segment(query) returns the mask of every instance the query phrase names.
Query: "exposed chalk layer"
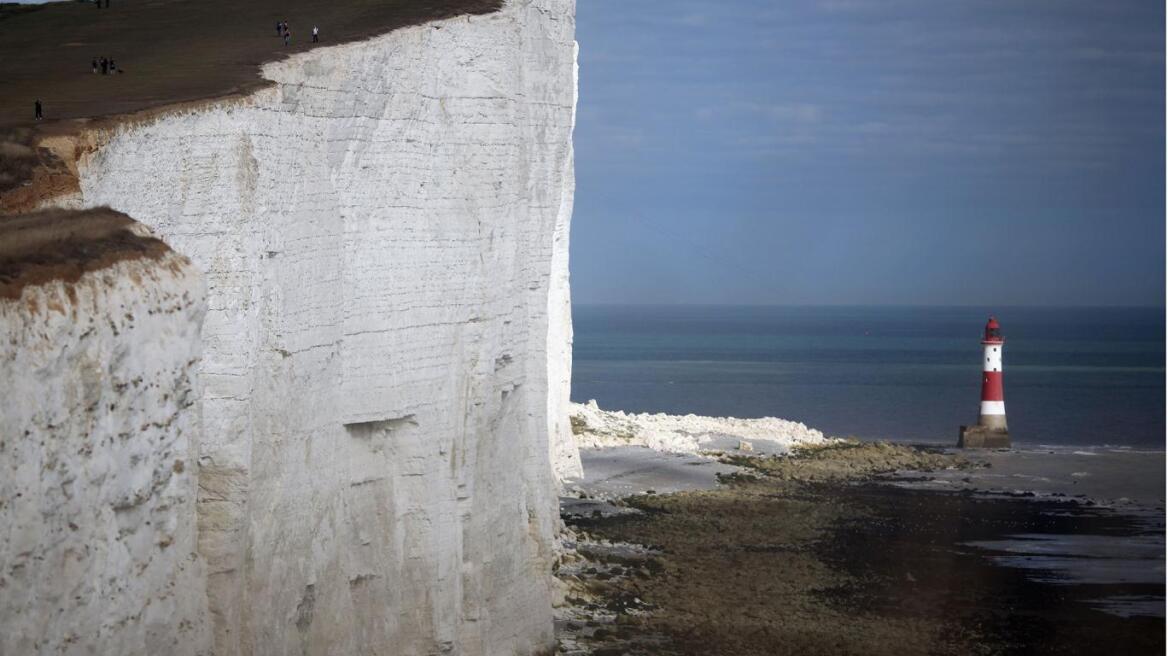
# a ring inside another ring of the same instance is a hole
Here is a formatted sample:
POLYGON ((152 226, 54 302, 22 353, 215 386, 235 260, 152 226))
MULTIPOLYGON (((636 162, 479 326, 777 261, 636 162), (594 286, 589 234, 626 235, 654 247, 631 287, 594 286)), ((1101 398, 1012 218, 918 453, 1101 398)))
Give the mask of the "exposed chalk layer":
POLYGON ((566 257, 573 184, 571 139, 575 99, 574 3, 570 0, 515 0, 499 12, 402 29, 369 41, 312 51, 264 67, 274 85, 245 99, 179 112, 117 130, 79 163, 79 206, 109 205, 148 225, 207 276, 208 310, 202 334, 203 436, 198 464, 198 552, 206 561, 215 653, 414 653, 527 654, 552 646, 550 593, 557 506, 552 460, 576 457, 565 419, 570 350, 566 257))
POLYGON ((123 216, 102 210, 61 221, 52 214, 0 219, 0 270, 13 275, 4 283, 12 294, 0 295, 0 608, 0 654, 206 654, 211 649, 211 632, 201 559, 196 554, 195 480, 200 394, 196 372, 205 302, 202 280, 187 259, 172 252, 123 216), (8 250, 20 242, 19 256, 8 250))

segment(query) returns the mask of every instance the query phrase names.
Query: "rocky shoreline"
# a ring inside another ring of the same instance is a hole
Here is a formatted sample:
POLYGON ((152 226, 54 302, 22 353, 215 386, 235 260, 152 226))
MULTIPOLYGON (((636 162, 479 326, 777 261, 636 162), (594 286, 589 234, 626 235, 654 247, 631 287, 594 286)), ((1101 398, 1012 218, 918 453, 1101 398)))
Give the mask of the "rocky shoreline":
POLYGON ((1103 613, 1092 601, 1100 597, 1163 599, 1163 581, 1053 582, 1030 576, 1025 568, 1001 566, 999 553, 982 546, 1013 535, 1085 535, 1135 539, 1150 530, 1131 516, 1068 499, 989 497, 968 490, 949 492, 892 485, 907 470, 975 474, 985 461, 923 447, 844 441, 792 448, 789 456, 722 455, 721 460, 742 469, 720 475, 716 489, 637 495, 614 501, 619 512, 568 513, 567 553, 558 573, 566 588, 566 603, 558 610, 557 633, 562 654, 689 654, 988 653, 1163 653, 1164 618, 1103 613))

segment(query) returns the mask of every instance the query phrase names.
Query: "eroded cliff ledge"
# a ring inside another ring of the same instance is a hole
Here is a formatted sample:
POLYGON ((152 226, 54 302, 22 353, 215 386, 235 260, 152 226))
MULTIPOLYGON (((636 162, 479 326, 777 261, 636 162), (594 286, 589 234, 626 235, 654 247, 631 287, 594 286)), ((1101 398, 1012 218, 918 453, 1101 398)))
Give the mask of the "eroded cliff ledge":
MULTIPOLYGON (((537 653, 551 646, 550 591, 557 509, 552 459, 572 467, 566 388, 570 366, 567 245, 573 186, 571 137, 575 103, 574 3, 570 0, 515 0, 494 13, 443 19, 358 42, 301 53, 263 67, 270 85, 228 100, 177 107, 81 130, 56 151, 76 181, 75 190, 54 189, 36 202, 77 208, 107 206, 133 217, 188 260, 206 283, 206 316, 194 344, 174 336, 158 348, 202 351, 194 371, 201 417, 190 447, 196 452, 197 510, 175 521, 196 521, 193 568, 203 586, 183 600, 204 598, 208 639, 187 641, 187 653, 537 653)), ((54 423, 38 428, 44 441, 85 433, 54 423)), ((113 385, 113 377, 99 365, 92 385, 113 385)), ((5 629, 21 616, 18 608, 0 618, 5 629)), ((164 623, 150 628, 158 635, 175 635, 164 623)), ((97 407, 98 422, 119 415, 97 407)))
POLYGON ((204 571, 195 550, 195 446, 199 431, 197 364, 200 326, 205 309, 204 286, 193 265, 125 216, 105 209, 0 218, 0 440, 0 654, 117 653, 196 653, 210 646, 204 571))

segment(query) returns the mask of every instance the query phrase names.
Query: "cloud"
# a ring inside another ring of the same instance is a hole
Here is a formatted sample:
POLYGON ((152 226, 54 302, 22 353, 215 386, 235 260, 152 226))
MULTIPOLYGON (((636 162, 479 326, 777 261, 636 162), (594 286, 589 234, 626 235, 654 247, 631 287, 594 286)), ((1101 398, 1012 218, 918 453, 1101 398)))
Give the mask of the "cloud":
POLYGON ((597 127, 597 136, 606 143, 623 148, 637 148, 645 144, 647 139, 645 131, 639 128, 614 125, 602 125, 597 127))
POLYGON ((691 27, 704 27, 708 25, 710 21, 708 16, 704 14, 695 13, 691 13, 680 17, 675 21, 680 24, 691 27))
POLYGON ((822 0, 818 5, 821 10, 831 12, 843 12, 867 10, 873 7, 871 3, 860 0, 822 0))
POLYGON ((894 129, 889 123, 881 121, 868 121, 856 125, 854 129, 856 133, 864 135, 887 135, 893 133, 894 129))
POLYGON ((780 103, 763 106, 760 111, 766 116, 774 120, 785 122, 806 123, 819 123, 823 115, 823 111, 818 105, 809 103, 780 103))
POLYGON ((747 115, 760 116, 776 122, 808 125, 820 123, 824 118, 825 112, 819 104, 804 102, 789 102, 767 103, 748 101, 736 101, 717 106, 707 106, 696 109, 693 113, 695 117, 701 120, 709 120, 715 118, 729 119, 737 115, 747 115))

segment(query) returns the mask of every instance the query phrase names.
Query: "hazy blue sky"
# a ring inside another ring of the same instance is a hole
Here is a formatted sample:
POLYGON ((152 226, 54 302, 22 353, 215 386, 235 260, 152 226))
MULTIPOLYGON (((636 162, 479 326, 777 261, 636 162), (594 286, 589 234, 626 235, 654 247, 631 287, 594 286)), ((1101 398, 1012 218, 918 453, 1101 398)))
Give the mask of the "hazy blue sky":
POLYGON ((1164 296, 1164 0, 831 0, 800 2, 761 0, 579 0, 577 22, 581 72, 576 148, 578 185, 572 232, 572 283, 575 302, 842 304, 1162 304, 1164 296))

